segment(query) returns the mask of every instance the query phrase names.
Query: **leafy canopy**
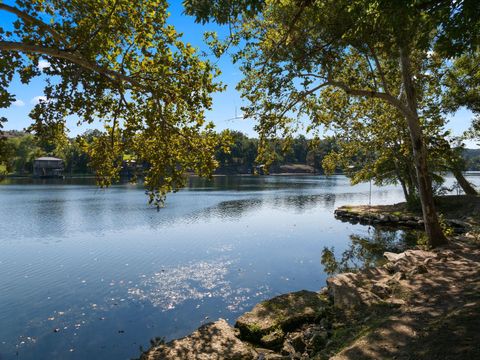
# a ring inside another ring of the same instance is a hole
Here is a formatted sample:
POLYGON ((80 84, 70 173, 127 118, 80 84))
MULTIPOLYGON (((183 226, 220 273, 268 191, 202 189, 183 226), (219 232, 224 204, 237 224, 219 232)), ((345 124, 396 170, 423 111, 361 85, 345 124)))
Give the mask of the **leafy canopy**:
POLYGON ((146 164, 145 184, 152 202, 161 205, 167 192, 176 190, 184 185, 184 172, 191 169, 200 175, 210 175, 216 164, 213 155, 221 140, 213 131, 213 124, 205 121, 205 110, 212 106, 211 93, 222 89, 222 85, 213 81, 218 71, 211 63, 200 58, 195 48, 182 42, 180 34, 168 23, 167 0, 17 0, 15 5, 0 4, 0 10, 16 16, 14 22, 0 27, 0 106, 7 107, 15 100, 8 88, 15 73, 19 74, 22 82, 26 84, 42 73, 48 77, 44 91, 47 99, 36 106, 31 113, 33 123, 30 129, 38 136, 58 144, 65 136, 67 116, 77 118, 79 124, 100 121, 105 125, 105 130, 88 149, 100 185, 107 186, 118 178, 124 152, 132 155, 138 163, 146 164), (39 68, 41 60, 48 61, 49 66, 39 68))
MULTIPOLYGON (((236 58, 241 59, 245 79, 238 85, 249 104, 244 111, 245 116, 258 120, 257 129, 260 135, 260 157, 271 162, 268 139, 277 136, 288 139, 302 126, 305 116, 311 123, 306 130, 315 130, 329 121, 329 109, 321 106, 324 97, 337 98, 343 93, 347 108, 355 107, 361 118, 368 118, 368 113, 379 100, 385 107, 384 111, 397 112, 403 117, 410 136, 415 170, 425 223, 425 228, 432 246, 445 242, 435 210, 424 129, 429 107, 421 108, 428 96, 419 77, 424 61, 433 50, 443 60, 477 48, 479 41, 480 6, 477 0, 450 1, 436 0, 323 0, 246 0, 240 1, 241 7, 225 7, 228 16, 219 17, 216 7, 224 2, 217 0, 211 4, 210 18, 221 22, 230 15, 234 30, 245 42, 245 47, 239 51, 236 58), (240 9, 248 6, 261 9, 253 13, 240 9), (370 103, 367 99, 377 100, 370 103)), ((187 10, 194 14, 200 9, 198 1, 186 0, 187 10)), ((204 9, 198 13, 198 21, 205 21, 204 9)))

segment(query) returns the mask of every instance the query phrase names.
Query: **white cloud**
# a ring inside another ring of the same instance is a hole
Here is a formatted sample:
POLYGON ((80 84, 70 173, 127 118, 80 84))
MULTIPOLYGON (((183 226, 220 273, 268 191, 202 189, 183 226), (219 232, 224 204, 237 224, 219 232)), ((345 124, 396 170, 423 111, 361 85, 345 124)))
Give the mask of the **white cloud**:
POLYGON ((48 68, 50 67, 50 63, 46 60, 40 60, 38 64, 38 69, 43 70, 44 68, 48 68))
POLYGON ((12 103, 12 105, 17 107, 21 107, 25 106, 25 102, 19 99, 16 100, 16 101, 12 103))
POLYGON ((41 102, 46 102, 47 100, 46 96, 37 96, 33 97, 30 101, 31 104, 35 105, 40 103, 41 102))

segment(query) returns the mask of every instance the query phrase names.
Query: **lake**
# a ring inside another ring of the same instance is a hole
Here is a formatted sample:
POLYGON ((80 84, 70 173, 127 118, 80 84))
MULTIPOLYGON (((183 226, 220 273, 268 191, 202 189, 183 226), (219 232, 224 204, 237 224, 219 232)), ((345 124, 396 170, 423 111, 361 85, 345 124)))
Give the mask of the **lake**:
MULTIPOLYGON (((333 209, 346 204, 369 204, 369 183, 351 187, 345 176, 225 176, 208 181, 192 177, 187 188, 167 197, 166 207, 159 211, 147 205, 147 198, 142 187, 128 184, 114 186, 106 190, 98 189, 88 178, 57 181, 8 180, 0 186, 0 359, 128 359, 139 356, 141 346, 148 348, 150 338, 163 337, 167 340, 186 335, 202 324, 223 317, 233 324, 236 318, 260 301, 282 293, 303 289, 318 290, 325 285, 327 276, 320 261, 323 247, 333 247, 338 255, 352 245, 352 237, 373 238, 379 234, 369 227, 334 220, 333 209)), ((402 190, 397 187, 373 187, 371 194, 373 204, 386 204, 402 201, 402 190)), ((386 236, 401 238, 401 233, 385 232, 386 236)))

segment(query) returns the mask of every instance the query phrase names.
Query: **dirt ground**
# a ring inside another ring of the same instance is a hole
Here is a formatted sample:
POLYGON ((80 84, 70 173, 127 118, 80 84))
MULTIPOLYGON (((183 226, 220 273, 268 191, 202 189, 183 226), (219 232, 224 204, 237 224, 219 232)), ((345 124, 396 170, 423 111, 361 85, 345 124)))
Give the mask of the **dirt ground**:
POLYGON ((391 359, 459 360, 480 359, 480 245, 473 236, 458 240, 446 248, 436 251, 436 256, 425 262, 429 272, 408 277, 400 281, 402 289, 399 293, 404 301, 403 305, 372 330, 359 338, 331 359, 336 360, 391 359))

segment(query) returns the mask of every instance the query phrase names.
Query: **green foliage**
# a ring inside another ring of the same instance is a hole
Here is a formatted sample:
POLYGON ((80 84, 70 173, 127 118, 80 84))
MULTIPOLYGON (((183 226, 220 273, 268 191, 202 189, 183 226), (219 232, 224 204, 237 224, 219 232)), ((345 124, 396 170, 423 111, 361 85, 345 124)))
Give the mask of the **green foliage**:
MULTIPOLYGON (((251 5, 254 12, 232 11, 222 0, 197 6, 199 2, 187 1, 199 21, 215 20, 220 23, 231 21, 233 32, 244 40, 245 45, 233 58, 242 60, 242 70, 245 76, 238 86, 248 104, 243 110, 245 116, 258 121, 256 128, 259 133, 259 160, 267 164, 276 160, 272 154, 272 138, 288 139, 308 122, 306 129, 317 136, 326 124, 332 127, 340 122, 345 144, 350 145, 348 132, 343 131, 347 125, 351 134, 357 134, 356 124, 347 123, 353 118, 367 124, 383 114, 380 124, 400 124, 396 119, 403 118, 410 138, 411 154, 417 179, 405 177, 417 186, 424 213, 426 228, 432 243, 444 243, 435 210, 433 199, 425 128, 431 125, 426 122, 438 123, 441 112, 438 108, 443 90, 437 77, 439 68, 452 57, 479 48, 480 8, 475 0, 467 0, 455 2, 410 0, 404 1, 388 0, 266 1, 244 0, 241 6, 251 5), (329 101, 335 103, 342 113, 340 119, 328 105, 329 101), (219 14, 218 7, 223 4, 226 15, 219 14)), ((393 179, 388 174, 388 162, 382 161, 378 170, 364 166, 359 178, 393 179)), ((337 152, 324 162, 328 171, 332 171, 336 162, 345 159, 337 152)), ((358 152, 362 162, 371 157, 369 153, 378 149, 385 154, 382 147, 367 149, 363 147, 358 152)), ((397 138, 397 142, 403 142, 405 138, 397 138)))
POLYGON ((324 267, 324 272, 328 274, 332 274, 336 273, 339 267, 339 265, 335 258, 334 249, 333 247, 329 248, 328 247, 324 247, 322 251, 321 259, 321 263, 324 267))
POLYGON ((219 164, 219 171, 226 173, 249 172, 255 165, 255 160, 257 156, 257 152, 258 140, 249 138, 244 134, 237 131, 229 131, 223 133, 229 136, 230 142, 228 147, 223 146, 217 148, 216 154, 215 156, 219 164))
POLYGON ((449 67, 445 77, 444 84, 448 90, 444 99, 445 105, 450 111, 454 111, 463 106, 466 107, 476 113, 480 113, 480 70, 478 65, 480 61, 480 53, 478 51, 472 54, 468 53, 456 58, 451 67, 449 67))
POLYGON ((264 0, 238 0, 234 1, 228 0, 212 0, 208 1, 200 0, 184 0, 183 4, 185 8, 185 12, 189 15, 194 15, 197 22, 206 23, 213 18, 218 24, 227 24, 237 17, 242 16, 248 17, 254 15, 261 10, 265 2, 264 0))
MULTIPOLYGON (((270 163, 270 170, 274 172, 278 170, 279 166, 289 164, 305 164, 311 166, 317 171, 321 171, 321 163, 325 156, 335 147, 335 143, 333 139, 326 139, 321 141, 317 139, 307 139, 303 134, 289 139, 272 139, 268 142, 271 147, 270 153, 272 157, 270 163)), ((258 154, 259 139, 249 138, 244 134, 236 131, 229 132, 232 141, 228 150, 219 148, 216 153, 216 158, 219 163, 219 171, 223 173, 251 173, 255 166, 262 164, 258 154)))
MULTIPOLYGON (((450 237, 454 235, 454 231, 452 227, 450 227, 447 223, 444 215, 443 214, 439 214, 439 220, 441 228, 443 233, 446 237, 450 237)), ((429 240, 425 233, 419 233, 417 236, 417 246, 418 246, 423 249, 430 249, 431 247, 429 240)))
POLYGON ((23 136, 8 138, 6 142, 6 147, 7 157, 6 166, 8 173, 13 172, 19 175, 31 174, 33 167, 33 162, 35 158, 46 155, 46 153, 42 148, 38 146, 37 142, 34 136, 30 134, 24 134, 23 136))
POLYGON ((466 169, 472 171, 480 171, 480 149, 464 149, 462 155, 465 161, 466 165, 466 169))
POLYGON ((97 130, 86 132, 83 136, 76 139, 66 139, 61 148, 56 147, 52 149, 49 143, 46 143, 31 134, 20 132, 8 131, 3 143, 3 163, 7 173, 18 175, 27 175, 32 173, 33 167, 33 160, 38 157, 47 155, 59 157, 64 160, 66 174, 94 174, 89 166, 90 158, 87 150, 88 144, 92 144, 95 139, 102 133, 97 130), (96 135, 92 137, 92 133, 96 135))
POLYGON ((454 235, 454 231, 452 227, 449 226, 443 214, 439 214, 439 221, 443 232, 445 236, 450 237, 454 235))
POLYGON ((181 41, 180 34, 168 23, 167 0, 134 1, 120 0, 21 0, 14 6, 0 4, 0 11, 7 11, 17 17, 8 28, 0 28, 2 57, 0 63, 0 107, 7 107, 15 100, 7 88, 16 72, 24 84, 41 74, 48 76, 44 93, 47 99, 39 103, 30 114, 33 120, 30 130, 40 139, 41 145, 49 152, 64 152, 67 145, 65 119, 69 116, 75 116, 81 124, 101 120, 105 131, 90 144, 88 152, 100 185, 107 186, 118 178, 119 161, 124 153, 133 154, 139 163, 149 163, 145 176, 145 184, 152 202, 160 206, 167 192, 176 190, 183 186, 185 171, 193 171, 202 176, 210 176, 217 164, 213 157, 215 150, 224 139, 213 132, 213 124, 205 122, 205 111, 211 108, 211 93, 222 90, 223 86, 213 81, 218 71, 211 63, 200 58, 194 47, 181 41), (48 60, 49 66, 41 69, 37 66, 41 60, 48 60))
POLYGON ((476 52, 464 54, 455 59, 452 66, 447 69, 444 84, 447 89, 446 95, 444 97, 444 105, 446 109, 452 112, 456 111, 461 107, 465 107, 474 112, 475 116, 472 120, 472 124, 469 130, 464 134, 464 138, 480 141, 480 69, 478 65, 480 61, 480 53, 477 48, 476 52))

